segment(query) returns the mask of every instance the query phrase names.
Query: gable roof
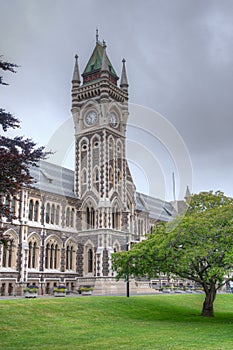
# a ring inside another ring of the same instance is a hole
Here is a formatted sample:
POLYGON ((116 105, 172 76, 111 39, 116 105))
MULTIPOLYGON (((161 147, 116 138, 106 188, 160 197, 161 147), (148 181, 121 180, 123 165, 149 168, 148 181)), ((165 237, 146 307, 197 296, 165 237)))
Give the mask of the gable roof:
MULTIPOLYGON (((32 187, 46 192, 74 199, 79 199, 74 192, 74 171, 51 163, 44 161, 40 161, 37 167, 33 166, 30 171, 31 176, 37 181, 32 185, 32 187)), ((171 203, 137 192, 136 193, 136 210, 148 213, 152 219, 159 220, 167 222, 173 219, 173 218, 177 213, 171 203)))
POLYGON ((74 171, 45 161, 40 161, 37 167, 33 166, 30 171, 31 176, 37 181, 31 186, 42 191, 48 192, 56 194, 67 197, 77 198, 74 192, 74 171))
POLYGON ((177 213, 171 203, 164 201, 160 199, 156 198, 137 192, 136 193, 136 209, 140 211, 148 212, 150 217, 153 219, 167 222, 172 220, 177 214, 177 213))

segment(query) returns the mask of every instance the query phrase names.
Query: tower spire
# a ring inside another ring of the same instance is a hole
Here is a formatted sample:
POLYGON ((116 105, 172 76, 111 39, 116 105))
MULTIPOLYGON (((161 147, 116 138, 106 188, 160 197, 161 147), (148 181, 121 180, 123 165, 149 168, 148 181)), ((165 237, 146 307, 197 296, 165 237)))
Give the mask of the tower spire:
POLYGON ((74 84, 77 86, 80 86, 81 81, 80 78, 78 63, 78 56, 76 53, 75 58, 75 63, 73 75, 72 82, 74 84))
POLYGON ((191 193, 188 185, 187 184, 186 192, 184 197, 186 201, 187 202, 188 202, 190 197, 191 197, 191 193))
POLYGON ((122 70, 120 83, 120 87, 123 89, 121 90, 128 91, 128 82, 127 77, 125 63, 126 61, 123 57, 122 62, 123 63, 122 70))

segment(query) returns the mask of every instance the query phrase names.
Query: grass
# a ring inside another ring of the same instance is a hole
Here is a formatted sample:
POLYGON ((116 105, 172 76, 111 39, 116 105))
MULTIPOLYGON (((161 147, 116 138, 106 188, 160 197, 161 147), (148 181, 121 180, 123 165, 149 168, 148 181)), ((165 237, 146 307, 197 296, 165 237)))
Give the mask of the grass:
POLYGON ((1 319, 0 328, 1 349, 40 349, 53 350, 65 349, 112 350, 117 349, 134 350, 138 349, 149 350, 177 349, 228 350, 233 350, 233 340, 232 336, 233 324, 233 295, 218 295, 215 304, 215 317, 210 319, 199 316, 203 300, 203 295, 154 295, 156 296, 118 297, 97 297, 55 298, 0 300, 1 319))

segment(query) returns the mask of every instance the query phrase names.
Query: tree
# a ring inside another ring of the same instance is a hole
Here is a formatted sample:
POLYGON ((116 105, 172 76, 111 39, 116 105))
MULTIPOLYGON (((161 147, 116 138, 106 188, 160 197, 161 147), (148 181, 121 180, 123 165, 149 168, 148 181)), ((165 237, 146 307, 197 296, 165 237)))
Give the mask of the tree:
POLYGON ((183 218, 178 216, 172 223, 159 223, 154 229, 153 234, 149 235, 148 239, 135 245, 129 252, 121 252, 113 254, 113 267, 117 273, 117 279, 122 277, 127 278, 128 274, 134 277, 143 276, 147 275, 149 279, 156 276, 161 272, 178 276, 184 279, 190 280, 202 286, 205 293, 201 316, 214 317, 214 310, 213 306, 217 291, 226 284, 233 280, 232 274, 233 266, 233 199, 225 196, 223 193, 219 192, 203 192, 190 198, 189 206, 187 211, 183 218))
MULTIPOLYGON (((30 139, 26 138, 26 139, 21 136, 17 136, 13 138, 1 135, 0 138, 0 222, 4 216, 10 223, 15 217, 10 209, 9 202, 6 203, 3 199, 6 198, 17 200, 19 191, 22 187, 33 183, 33 179, 30 175, 30 166, 36 166, 39 159, 45 159, 49 152, 44 152, 44 147, 35 148, 36 144, 30 139)), ((5 133, 9 128, 19 128, 20 124, 18 119, 10 113, 6 112, 4 109, 0 108, 0 125, 5 133)), ((9 71, 15 73, 15 69, 17 65, 8 62, 4 62, 1 55, 0 58, 0 70, 9 71)), ((5 242, 6 238, 3 234, 3 227, 0 230, 0 243, 5 242)), ((0 85, 9 85, 3 81, 3 77, 0 75, 0 85)))

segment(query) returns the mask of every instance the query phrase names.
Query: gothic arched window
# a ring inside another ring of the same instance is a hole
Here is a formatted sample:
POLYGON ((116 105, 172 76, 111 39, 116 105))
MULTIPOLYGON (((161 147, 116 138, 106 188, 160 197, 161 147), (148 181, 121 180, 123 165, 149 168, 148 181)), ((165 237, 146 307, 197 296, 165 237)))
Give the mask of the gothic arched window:
POLYGON ((35 240, 33 243, 33 237, 32 239, 28 245, 28 268, 38 268, 38 263, 39 251, 38 244, 35 240))
POLYGON ((74 270, 74 253, 75 253, 73 245, 68 245, 66 248, 66 269, 69 270, 74 270))
POLYGON ((59 244, 55 238, 54 239, 50 239, 50 241, 46 244, 45 255, 45 268, 48 269, 58 269, 60 265, 61 253, 61 248, 59 244))
POLYGON ((86 219, 87 229, 94 228, 95 228, 95 209, 92 207, 87 206, 86 209, 86 219))

